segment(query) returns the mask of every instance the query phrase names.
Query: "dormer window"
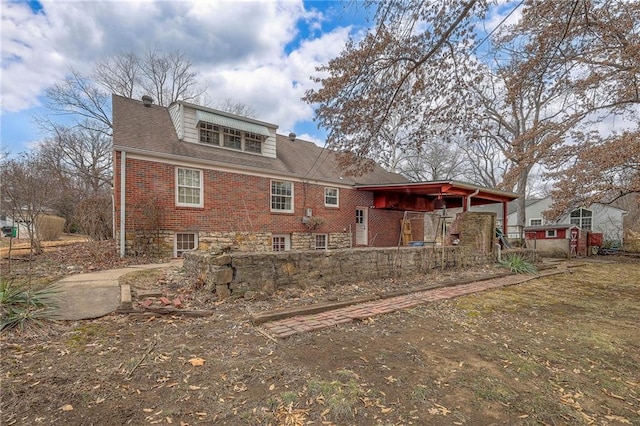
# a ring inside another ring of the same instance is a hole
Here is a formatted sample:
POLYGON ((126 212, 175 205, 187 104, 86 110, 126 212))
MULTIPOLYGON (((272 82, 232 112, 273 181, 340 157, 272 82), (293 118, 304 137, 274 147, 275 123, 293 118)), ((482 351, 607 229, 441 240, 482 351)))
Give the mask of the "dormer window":
POLYGON ((263 136, 255 133, 245 132, 244 137, 245 135, 245 151, 249 152, 258 153, 262 153, 262 145, 264 138, 263 136))
POLYGON ((229 128, 223 128, 224 138, 224 146, 228 148, 240 150, 242 149, 242 132, 238 130, 229 128))
POLYGON ((212 145, 220 145, 219 133, 220 131, 220 127, 211 123, 203 122, 199 122, 199 142, 212 145))
POLYGON ((199 142, 208 145, 222 146, 228 148, 253 153, 262 153, 262 145, 266 137, 257 133, 239 130, 229 127, 225 127, 204 121, 198 122, 199 136, 199 142))

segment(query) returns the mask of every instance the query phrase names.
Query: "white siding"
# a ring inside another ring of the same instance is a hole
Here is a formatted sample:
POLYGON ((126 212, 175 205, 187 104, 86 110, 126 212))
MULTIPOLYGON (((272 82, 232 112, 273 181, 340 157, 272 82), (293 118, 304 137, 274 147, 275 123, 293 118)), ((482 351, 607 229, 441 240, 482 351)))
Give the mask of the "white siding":
MULTIPOLYGON (((609 206, 596 204, 587 208, 593 212, 592 223, 592 232, 602 232, 604 240, 617 240, 622 241, 623 237, 623 211, 609 206)), ((569 221, 569 216, 563 219, 568 223, 569 221)))
POLYGON ((197 127, 196 117, 195 110, 191 108, 184 108, 183 119, 184 117, 184 141, 186 142, 197 143, 199 140, 199 135, 197 127))
MULTIPOLYGON (((623 236, 623 215, 624 211, 613 207, 598 204, 594 204, 586 209, 593 212, 592 223, 592 231, 602 233, 605 240, 622 240, 623 236)), ((543 218, 543 212, 549 209, 552 203, 551 197, 547 197, 526 207, 526 224, 528 227, 530 219, 543 218)), ((517 233, 517 229, 515 226, 517 223, 517 213, 508 214, 509 234, 517 233)), ((565 215, 559 219, 556 223, 561 224, 570 224, 570 215, 565 215)), ((543 219, 543 225, 549 222, 543 219)))
POLYGON ((181 119, 181 115, 182 105, 178 104, 174 104, 169 107, 169 113, 179 139, 183 140, 184 136, 184 127, 183 123, 181 119))
MULTIPOLYGON (((184 108, 183 119, 184 136, 183 140, 186 142, 197 143, 199 142, 199 133, 197 127, 196 110, 192 108, 184 108)), ((271 158, 276 158, 276 129, 271 127, 267 127, 271 136, 267 138, 263 143, 262 150, 262 155, 271 158)), ((174 120, 174 126, 179 129, 174 120)))
POLYGON ((276 134, 275 129, 268 128, 271 136, 266 139, 263 144, 262 150, 262 154, 266 157, 272 158, 276 158, 276 134))

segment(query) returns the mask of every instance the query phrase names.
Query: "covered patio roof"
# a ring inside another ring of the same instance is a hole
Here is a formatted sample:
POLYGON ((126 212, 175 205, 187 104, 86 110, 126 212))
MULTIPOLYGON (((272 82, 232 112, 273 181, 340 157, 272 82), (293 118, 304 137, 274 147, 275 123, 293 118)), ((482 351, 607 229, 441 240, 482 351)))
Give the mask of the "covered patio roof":
POLYGON ((374 208, 381 209, 428 212, 443 208, 462 208, 465 212, 472 206, 498 203, 502 203, 504 223, 502 227, 506 230, 507 204, 520 197, 520 194, 488 188, 468 183, 457 181, 433 181, 431 182, 422 182, 394 184, 368 185, 355 185, 356 190, 373 192, 374 208))
POLYGON ((432 211, 443 206, 441 202, 436 200, 442 200, 447 208, 463 208, 464 212, 471 206, 498 203, 507 203, 520 197, 520 194, 488 188, 468 183, 456 181, 434 181, 430 182, 422 182, 395 184, 369 185, 356 185, 356 189, 373 192, 375 208, 399 210, 424 211, 432 211))

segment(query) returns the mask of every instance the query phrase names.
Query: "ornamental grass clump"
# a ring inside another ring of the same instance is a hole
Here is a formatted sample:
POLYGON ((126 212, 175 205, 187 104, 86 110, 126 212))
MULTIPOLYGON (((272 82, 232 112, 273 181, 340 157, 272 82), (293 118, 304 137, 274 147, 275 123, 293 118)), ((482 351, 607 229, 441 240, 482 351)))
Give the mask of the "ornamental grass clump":
POLYGON ((517 254, 513 254, 506 257, 506 259, 501 262, 501 266, 505 268, 509 269, 510 272, 517 274, 533 274, 537 273, 537 269, 534 264, 528 261, 524 256, 517 254))
POLYGON ((42 326, 44 321, 54 319, 56 306, 53 297, 58 290, 51 286, 39 289, 34 289, 26 282, 20 282, 14 279, 1 278, 0 281, 0 332, 4 332, 13 329, 24 330, 29 327, 35 327, 42 326))

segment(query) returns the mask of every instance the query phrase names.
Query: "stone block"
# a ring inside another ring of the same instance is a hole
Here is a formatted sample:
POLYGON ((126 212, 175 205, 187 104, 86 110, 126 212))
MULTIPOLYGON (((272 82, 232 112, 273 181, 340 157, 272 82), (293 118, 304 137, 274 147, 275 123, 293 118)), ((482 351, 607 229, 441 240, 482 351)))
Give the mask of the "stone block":
POLYGON ((216 257, 212 259, 211 264, 212 265, 217 266, 221 266, 230 265, 232 260, 230 255, 228 254, 223 254, 221 255, 216 257))
POLYGON ((221 285, 217 285, 215 288, 216 293, 219 299, 222 300, 229 298, 231 296, 231 292, 227 284, 223 284, 221 285))

